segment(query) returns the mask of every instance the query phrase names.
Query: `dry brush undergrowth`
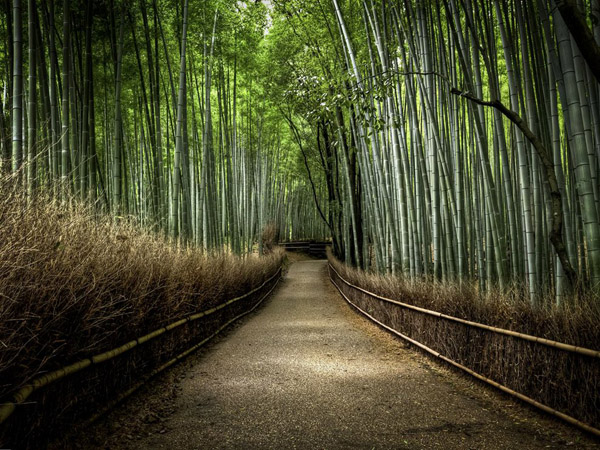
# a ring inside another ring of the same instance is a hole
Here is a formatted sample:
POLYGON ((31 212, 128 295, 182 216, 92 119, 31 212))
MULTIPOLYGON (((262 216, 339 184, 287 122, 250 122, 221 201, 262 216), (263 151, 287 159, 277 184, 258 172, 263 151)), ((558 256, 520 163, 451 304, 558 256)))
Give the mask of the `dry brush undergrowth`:
POLYGON ((524 290, 516 288, 503 292, 497 290, 481 294, 475 282, 438 282, 422 279, 412 279, 400 276, 383 275, 361 271, 344 264, 329 253, 328 259, 336 269, 346 280, 375 294, 438 312, 468 320, 579 346, 595 349, 600 348, 600 301, 591 294, 583 295, 576 304, 566 303, 557 306, 552 299, 540 302, 541 306, 532 304, 524 290))
POLYGON ((177 249, 164 238, 123 221, 118 225, 106 217, 99 217, 80 205, 61 205, 42 194, 29 200, 8 180, 1 180, 0 188, 0 399, 5 397, 40 374, 123 344, 150 331, 194 312, 202 310, 249 291, 274 274, 281 262, 282 253, 278 251, 264 257, 237 258, 229 255, 207 256, 194 249, 177 249))
MULTIPOLYGON (((565 413, 600 429, 600 359, 564 351, 559 349, 428 315, 375 299, 340 282, 340 289, 351 297, 352 301, 379 321, 480 374, 550 407, 565 413)), ((555 306, 549 300, 544 307, 532 305, 523 292, 516 288, 510 292, 479 292, 475 283, 444 283, 367 273, 347 266, 330 255, 329 260, 342 277, 351 283, 378 295, 456 317, 468 320, 596 350, 600 349, 600 310, 597 299, 591 295, 578 299, 577 304, 555 306)))

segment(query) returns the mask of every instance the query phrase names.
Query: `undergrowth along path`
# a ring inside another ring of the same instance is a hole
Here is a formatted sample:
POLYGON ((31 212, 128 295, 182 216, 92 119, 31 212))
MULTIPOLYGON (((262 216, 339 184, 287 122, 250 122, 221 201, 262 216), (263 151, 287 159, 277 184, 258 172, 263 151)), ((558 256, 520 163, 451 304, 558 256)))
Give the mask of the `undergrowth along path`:
POLYGON ((182 369, 158 380, 119 411, 108 416, 104 424, 105 435, 95 433, 94 442, 98 447, 139 449, 172 448, 188 449, 211 448, 448 448, 467 449, 562 448, 569 444, 581 449, 596 447, 593 439, 510 400, 464 377, 437 365, 353 312, 329 283, 324 260, 295 261, 277 292, 260 311, 182 369), (169 395, 169 407, 151 415, 139 405, 165 404, 159 397, 169 395), (140 410, 133 418, 127 410, 140 410))

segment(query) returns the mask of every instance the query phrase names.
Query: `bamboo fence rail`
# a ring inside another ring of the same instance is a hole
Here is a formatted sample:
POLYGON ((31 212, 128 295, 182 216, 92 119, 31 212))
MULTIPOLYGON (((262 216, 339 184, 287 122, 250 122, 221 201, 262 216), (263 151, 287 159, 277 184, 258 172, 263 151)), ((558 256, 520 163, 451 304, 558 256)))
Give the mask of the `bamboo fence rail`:
POLYGON ((103 408, 87 420, 85 425, 89 425, 105 414, 116 405, 131 395, 152 378, 179 361, 183 359, 198 349, 213 338, 230 325, 244 316, 252 312, 270 295, 277 285, 279 280, 278 280, 261 299, 250 309, 241 313, 225 323, 210 335, 198 343, 191 347, 142 377, 142 379, 126 391, 118 395, 103 408))
POLYGON ((328 263, 330 280, 348 303, 358 311, 374 322, 385 329, 436 357, 497 388, 541 410, 595 435, 600 437, 600 430, 573 417, 545 405, 531 398, 480 374, 400 332, 380 321, 354 303, 342 290, 333 277, 331 272, 335 273, 336 277, 349 287, 376 299, 440 318, 483 329, 496 333, 510 336, 560 349, 565 351, 600 358, 600 352, 589 349, 566 344, 504 329, 493 327, 475 322, 465 320, 387 298, 368 291, 355 285, 344 279, 332 265, 328 263))
POLYGON ((314 257, 325 258, 326 256, 326 248, 332 243, 325 241, 294 241, 290 242, 282 242, 278 244, 287 251, 296 252, 305 252, 314 257))
MULTIPOLYGON (((80 371, 90 366, 108 361, 128 351, 186 323, 195 321, 203 317, 208 316, 236 302, 246 298, 259 291, 266 285, 281 274, 282 268, 280 267, 275 274, 266 280, 259 286, 246 293, 207 310, 196 313, 153 331, 139 338, 133 340, 121 346, 61 368, 37 378, 16 392, 13 396, 14 401, 0 404, 0 424, 6 421, 15 410, 18 405, 24 403, 33 392, 58 380, 80 371)), ((250 312, 268 296, 277 284, 277 282, 269 291, 255 306, 227 322, 208 337, 153 371, 143 381, 126 392, 124 398, 142 385, 145 381, 191 353, 212 338, 237 319, 250 312)))
POLYGON ((470 321, 412 305, 404 303, 375 294, 368 291, 345 280, 335 269, 331 264, 329 268, 334 271, 339 278, 347 285, 352 288, 362 292, 371 297, 409 309, 440 318, 491 331, 495 333, 506 335, 541 344, 567 351, 597 358, 600 358, 600 351, 595 350, 563 343, 522 333, 490 326, 476 322, 470 321))

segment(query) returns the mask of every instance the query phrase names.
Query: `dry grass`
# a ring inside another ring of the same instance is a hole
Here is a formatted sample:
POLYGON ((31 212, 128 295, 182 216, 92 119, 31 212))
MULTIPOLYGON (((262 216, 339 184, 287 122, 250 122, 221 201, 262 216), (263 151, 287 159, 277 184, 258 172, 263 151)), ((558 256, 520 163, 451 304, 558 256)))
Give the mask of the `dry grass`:
MULTIPOLYGON (((600 429, 600 359, 567 352, 543 345, 518 339, 431 316, 379 300, 339 283, 342 290, 361 308, 385 324, 484 376, 593 426, 600 429)), ((518 289, 509 293, 491 292, 482 297, 474 284, 441 283, 370 274, 346 266, 329 254, 329 260, 342 277, 351 283, 378 295, 472 321, 597 350, 600 346, 600 315, 598 301, 591 296, 580 300, 577 306, 532 306, 518 289)))
POLYGON ((523 290, 516 287, 509 291, 495 290, 482 295, 475 282, 453 283, 443 283, 420 279, 411 279, 400 276, 383 275, 361 271, 348 266, 339 261, 329 251, 328 256, 329 260, 343 277, 352 283, 378 295, 464 319, 579 346, 595 349, 600 348, 600 302, 590 294, 580 299, 577 305, 565 303, 559 306, 550 299, 540 302, 540 306, 533 305, 523 290))
POLYGON ((279 239, 278 232, 278 228, 276 224, 270 221, 263 229, 261 235, 261 240, 264 254, 269 254, 273 252, 276 246, 279 239))
POLYGON ((244 259, 226 255, 207 256, 193 249, 177 249, 163 238, 143 231, 128 223, 115 224, 105 217, 95 217, 91 211, 79 206, 60 206, 42 194, 30 202, 7 180, 0 181, 0 399, 5 399, 11 393, 40 374, 117 346, 186 315, 247 292, 273 274, 281 263, 282 251, 275 251, 263 258, 248 257, 244 259))

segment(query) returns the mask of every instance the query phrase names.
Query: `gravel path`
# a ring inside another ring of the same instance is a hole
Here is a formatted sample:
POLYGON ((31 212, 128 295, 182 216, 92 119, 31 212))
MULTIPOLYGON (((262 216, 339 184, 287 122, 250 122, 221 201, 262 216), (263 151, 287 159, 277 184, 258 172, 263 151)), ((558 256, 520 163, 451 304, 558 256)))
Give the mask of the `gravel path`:
POLYGON ((526 449, 549 448, 593 448, 596 444, 589 437, 537 413, 434 363, 368 322, 351 310, 327 280, 325 261, 310 260, 295 262, 274 296, 256 313, 205 352, 193 358, 188 364, 156 382, 104 422, 104 430, 84 445, 107 448, 154 449, 273 448, 387 448, 526 449))

